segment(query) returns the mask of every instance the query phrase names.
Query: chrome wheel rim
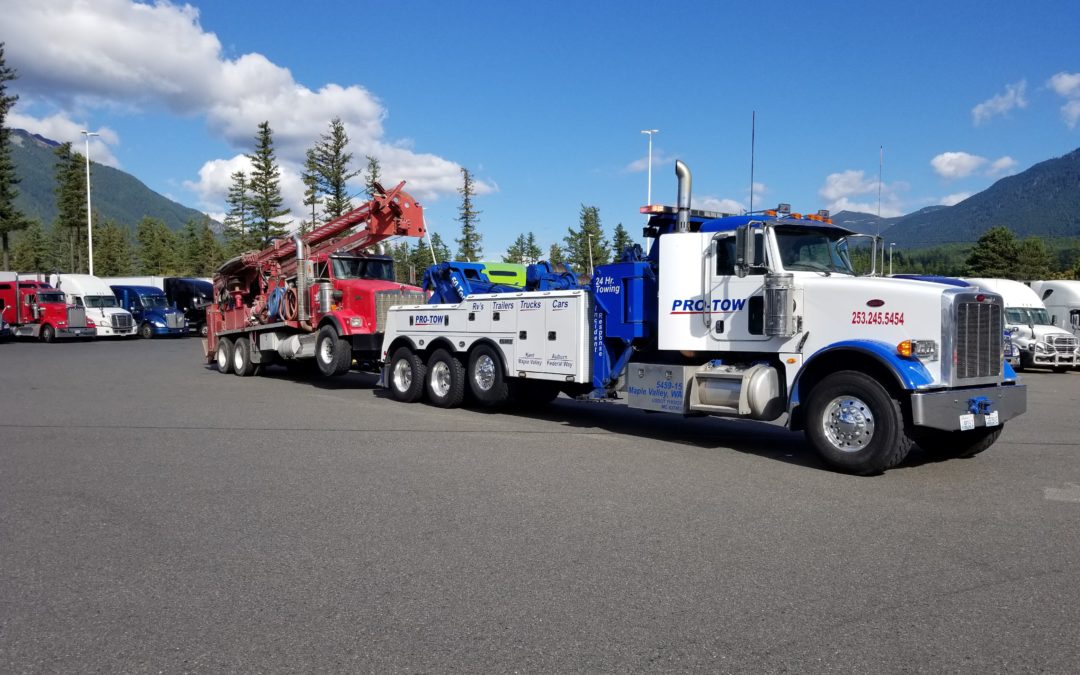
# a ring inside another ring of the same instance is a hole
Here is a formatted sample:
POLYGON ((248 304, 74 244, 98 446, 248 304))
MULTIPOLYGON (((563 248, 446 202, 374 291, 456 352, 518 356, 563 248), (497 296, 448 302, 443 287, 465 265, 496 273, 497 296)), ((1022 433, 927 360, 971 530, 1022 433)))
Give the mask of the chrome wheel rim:
POLYGON ((478 388, 483 391, 488 391, 493 387, 495 380, 495 364, 493 359, 487 354, 483 354, 476 360, 473 375, 473 379, 478 388))
POLYGON ((822 421, 824 435, 834 447, 843 452, 857 452, 866 448, 873 438, 875 429, 875 420, 869 407, 864 401, 852 396, 835 397, 826 407, 822 421))
POLYGON ((233 364, 235 372, 241 372, 244 368, 244 356, 241 349, 237 348, 234 348, 233 359, 233 364))
POLYGON ((333 346, 331 340, 325 338, 319 346, 319 357, 322 362, 329 365, 333 360, 333 346))
POLYGON ((392 378, 395 388, 401 392, 406 392, 411 388, 413 379, 412 376, 412 370, 407 359, 400 359, 394 365, 392 378))
POLYGON ((431 388, 433 393, 440 398, 446 396, 450 389, 451 372, 448 364, 443 361, 439 361, 432 366, 431 373, 431 388))
POLYGON ((219 346, 217 352, 217 363, 219 371, 224 371, 228 365, 228 359, 224 348, 219 346))

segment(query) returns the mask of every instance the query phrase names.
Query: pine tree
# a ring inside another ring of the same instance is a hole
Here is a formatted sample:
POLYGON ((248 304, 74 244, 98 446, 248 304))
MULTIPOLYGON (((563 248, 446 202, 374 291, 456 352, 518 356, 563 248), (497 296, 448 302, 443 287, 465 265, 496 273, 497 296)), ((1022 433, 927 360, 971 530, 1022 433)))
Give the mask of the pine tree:
POLYGON ((307 153, 307 167, 314 179, 317 191, 325 196, 323 212, 324 223, 337 218, 353 208, 349 196, 348 181, 361 174, 358 170, 350 170, 349 166, 353 156, 347 150, 349 139, 343 123, 339 117, 331 120, 328 133, 323 135, 307 153))
POLYGON ((3 269, 10 269, 9 246, 9 237, 11 233, 28 227, 29 221, 15 206, 14 201, 18 194, 16 186, 20 181, 16 173, 10 147, 10 130, 5 122, 7 114, 18 99, 18 95, 7 95, 7 82, 17 79, 16 71, 6 65, 4 53, 4 43, 0 42, 0 247, 3 269))
POLYGON ((56 261, 73 274, 86 271, 83 261, 86 257, 86 235, 85 231, 86 217, 86 195, 83 171, 84 159, 80 153, 73 152, 69 142, 61 145, 54 151, 58 159, 55 172, 58 214, 55 228, 66 236, 67 242, 62 248, 68 259, 56 261))
POLYGON ((365 185, 365 191, 369 198, 374 197, 376 191, 375 184, 381 181, 381 175, 380 164, 377 158, 370 155, 366 155, 367 167, 364 177, 365 185))
POLYGON ((1035 237, 1028 237, 1019 244, 1016 274, 1016 279, 1024 281, 1043 280, 1051 277, 1053 265, 1050 253, 1042 239, 1035 237))
POLYGON ((309 232, 320 224, 317 214, 317 207, 323 201, 319 196, 318 169, 314 156, 313 150, 308 150, 304 170, 300 176, 305 188, 303 205, 310 208, 311 220, 301 220, 298 232, 302 235, 309 232))
POLYGON ((134 272, 133 253, 129 239, 129 230, 110 221, 103 224, 94 226, 95 262, 95 273, 101 276, 125 276, 130 275, 134 272))
POLYGON ((611 249, 613 258, 617 260, 621 258, 626 248, 633 246, 634 243, 629 234, 623 226, 622 223, 618 223, 614 231, 612 240, 611 249))
POLYGON ((1004 226, 994 226, 980 237, 967 259, 966 264, 968 276, 979 277, 1013 279, 1017 278, 1019 245, 1013 232, 1004 226))
POLYGON ((260 123, 256 141, 256 149, 254 153, 247 156, 253 167, 249 182, 252 219, 251 232, 254 244, 259 247, 266 247, 272 238, 284 235, 289 222, 277 220, 289 214, 291 209, 282 207, 283 201, 280 189, 280 169, 276 162, 271 131, 268 120, 260 123))
POLYGON ((549 249, 548 260, 552 265, 560 264, 565 262, 565 254, 561 246, 557 243, 552 243, 549 249))
POLYGON ((535 235, 531 232, 517 237, 503 258, 503 262, 509 262, 525 264, 532 264, 540 260, 542 256, 542 251, 536 241, 535 235))
POLYGON ((13 248, 12 269, 22 272, 35 272, 48 273, 54 270, 52 245, 47 234, 39 221, 33 219, 20 235, 13 248))
POLYGON ((243 171, 237 171, 230 175, 232 181, 226 199, 227 211, 223 226, 223 231, 227 253, 231 256, 252 249, 249 233, 251 218, 251 199, 247 177, 243 171))
POLYGON ((445 262, 451 260, 451 251, 443 241, 439 234, 429 234, 430 242, 421 238, 417 240, 410 254, 409 262, 416 270, 418 280, 422 277, 423 271, 433 264, 430 248, 434 250, 438 262, 445 262))
POLYGON ((141 274, 163 276, 176 275, 182 266, 179 253, 179 248, 176 236, 162 220, 144 216, 136 228, 137 253, 141 274))
POLYGON ((564 239, 566 246, 566 262, 570 264, 577 273, 586 273, 591 275, 595 266, 606 264, 609 260, 610 250, 604 237, 599 215, 598 207, 582 204, 578 229, 569 228, 568 234, 564 239))
POLYGON ((211 228, 209 218, 203 220, 199 227, 199 255, 195 262, 196 263, 190 271, 193 276, 202 277, 210 277, 223 261, 225 256, 221 244, 211 228))
POLYGON ((458 245, 457 259, 467 261, 478 261, 482 259, 481 235, 477 228, 480 212, 474 209, 472 199, 475 194, 472 177, 468 169, 462 168, 463 186, 457 191, 463 196, 457 220, 462 224, 461 233, 461 238, 455 240, 458 245))
POLYGON ((412 268, 410 257, 410 248, 407 240, 403 240, 391 246, 390 254, 394 262, 395 274, 395 279, 400 283, 416 284, 417 282, 415 269, 412 268))

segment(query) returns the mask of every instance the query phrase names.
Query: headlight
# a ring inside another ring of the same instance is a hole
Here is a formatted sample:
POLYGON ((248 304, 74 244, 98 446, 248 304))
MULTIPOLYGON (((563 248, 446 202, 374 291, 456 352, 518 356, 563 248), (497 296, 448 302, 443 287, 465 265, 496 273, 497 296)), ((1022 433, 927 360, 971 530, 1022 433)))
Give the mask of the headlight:
POLYGON ((1048 352, 1052 350, 1046 343, 1038 342, 1034 344, 1035 350, 1041 352, 1048 352))
POLYGON ((901 356, 907 358, 916 357, 922 360, 931 361, 937 360, 938 356, 938 346, 936 340, 906 340, 896 345, 897 353, 901 356))
POLYGON ((350 317, 350 326, 355 328, 363 326, 363 318, 358 316, 350 317))

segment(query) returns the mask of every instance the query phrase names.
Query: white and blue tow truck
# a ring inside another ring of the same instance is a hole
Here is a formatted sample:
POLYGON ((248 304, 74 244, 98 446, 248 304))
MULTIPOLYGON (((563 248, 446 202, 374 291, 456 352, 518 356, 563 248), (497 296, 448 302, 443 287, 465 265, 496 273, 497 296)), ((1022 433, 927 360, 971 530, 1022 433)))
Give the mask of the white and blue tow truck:
POLYGON ((847 250, 857 234, 833 224, 825 212, 804 216, 783 208, 741 216, 690 210, 691 175, 686 165, 677 161, 678 206, 647 205, 649 252, 628 250, 620 262, 598 266, 588 288, 571 283, 531 284, 526 289, 467 284, 455 276, 453 293, 434 293, 434 303, 392 307, 388 312, 382 351, 384 384, 396 400, 411 402, 424 398, 437 406, 454 407, 467 398, 487 405, 510 399, 550 400, 559 394, 613 398, 624 393, 628 407, 686 415, 713 415, 771 421, 802 431, 824 460, 838 470, 861 474, 878 473, 902 462, 915 443, 928 452, 950 457, 973 456, 994 444, 1006 421, 1026 411, 1026 389, 1003 358, 1004 305, 1000 294, 952 284, 855 274, 847 250))

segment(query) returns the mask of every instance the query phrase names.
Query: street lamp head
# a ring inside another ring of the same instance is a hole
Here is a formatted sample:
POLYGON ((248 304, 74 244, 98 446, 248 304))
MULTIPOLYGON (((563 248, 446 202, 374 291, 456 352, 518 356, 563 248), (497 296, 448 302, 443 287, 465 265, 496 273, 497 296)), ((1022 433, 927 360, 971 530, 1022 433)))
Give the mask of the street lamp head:
POLYGON ((100 134, 96 132, 91 132, 87 130, 81 130, 81 134, 86 136, 89 137, 96 137, 100 136, 100 134))
POLYGON ((660 130, 656 129, 651 129, 649 130, 641 130, 641 133, 650 135, 658 132, 660 130))

